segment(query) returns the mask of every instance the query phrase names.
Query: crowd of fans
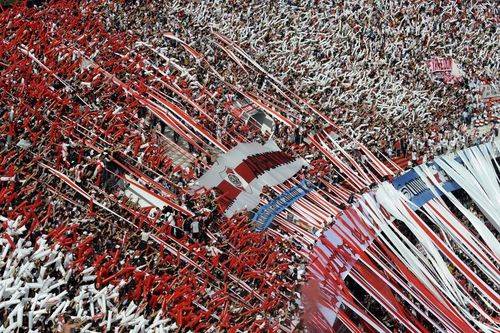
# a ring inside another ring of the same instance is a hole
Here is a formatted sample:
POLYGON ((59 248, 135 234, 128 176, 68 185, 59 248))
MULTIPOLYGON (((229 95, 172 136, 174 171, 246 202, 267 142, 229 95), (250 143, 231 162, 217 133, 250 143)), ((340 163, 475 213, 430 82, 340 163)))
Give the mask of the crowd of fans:
MULTIPOLYGON (((160 46, 163 42, 162 31, 171 31, 189 41, 192 46, 217 59, 217 65, 229 72, 232 66, 219 58, 216 45, 210 39, 209 27, 215 29, 239 45, 261 65, 291 90, 302 96, 349 130, 353 137, 364 142, 371 148, 389 155, 416 153, 427 158, 478 143, 482 136, 470 129, 475 120, 484 120, 490 130, 498 119, 498 110, 492 99, 484 100, 482 92, 486 84, 498 83, 498 52, 494 2, 467 4, 453 1, 427 2, 408 2, 402 5, 391 2, 352 1, 314 2, 279 1, 271 2, 249 1, 242 3, 219 1, 203 2, 175 1, 166 6, 157 1, 141 2, 128 1, 123 4, 110 4, 114 10, 109 11, 109 25, 118 31, 133 29, 145 39, 160 46), (461 66, 465 74, 462 83, 449 85, 433 80, 427 65, 428 61, 437 57, 451 57, 461 66)), ((256 82, 275 97, 276 91, 261 77, 240 72, 228 74, 228 80, 236 77, 243 86, 255 89, 256 82)), ((318 124, 318 119, 304 119, 314 124, 318 124)))
MULTIPOLYGON (((32 327, 137 330, 157 327, 198 331, 247 331, 300 330, 300 293, 310 241, 304 241, 288 230, 271 230, 262 234, 253 231, 246 212, 226 220, 217 206, 217 192, 193 193, 188 189, 224 148, 234 147, 238 142, 267 140, 271 136, 288 154, 306 156, 311 165, 295 177, 308 178, 329 196, 339 196, 317 178, 339 183, 347 176, 330 164, 307 138, 327 128, 324 115, 337 124, 336 137, 365 164, 370 163, 355 141, 363 142, 382 159, 396 155, 434 155, 489 139, 465 128, 474 116, 494 110, 477 99, 481 82, 493 82, 498 65, 488 60, 495 56, 489 15, 490 8, 443 9, 471 17, 486 28, 469 44, 467 52, 490 52, 470 63, 455 35, 440 34, 440 24, 433 25, 437 31, 421 30, 428 47, 410 42, 420 27, 407 31, 401 23, 428 12, 423 4, 410 6, 395 19, 384 16, 383 5, 371 6, 372 19, 362 5, 334 6, 336 16, 321 6, 300 6, 284 2, 238 4, 218 2, 124 2, 104 1, 76 4, 58 1, 42 8, 7 10, 1 13, 0 82, 0 144, 0 207, 2 222, 2 279, 13 273, 20 278, 2 283, 0 302, 4 328, 32 327), (433 43, 449 44, 448 37, 457 51, 452 56, 465 67, 467 82, 449 86, 433 81, 422 65, 428 57, 448 55, 447 48, 430 54, 433 43), (261 132, 260 124, 240 118, 236 110, 248 104, 278 113, 285 121, 276 120, 271 132, 261 132), (133 184, 166 202, 163 208, 144 207, 129 191, 133 184), (270 72, 255 67, 232 43, 224 43, 217 31, 231 38, 270 72), (172 115, 164 111, 170 103, 185 111, 172 115), (172 158, 173 146, 186 157, 182 163, 172 158), (409 51, 400 52, 393 37, 399 38, 409 51), (190 127, 181 114, 195 120, 190 127), (307 96, 309 106, 297 95, 307 96), (292 25, 298 33, 290 35, 292 25)), ((343 190, 347 197, 333 201, 341 209, 358 190, 347 185, 343 190)), ((438 20, 440 13, 435 11, 428 20, 438 20)), ((264 197, 272 198, 271 189, 264 197)))
MULTIPOLYGON (((25 11, 22 16, 15 11, 3 12, 2 59, 2 134, 2 209, 5 226, 3 236, 10 249, 27 247, 19 259, 12 263, 15 270, 23 266, 23 259, 45 259, 29 257, 29 251, 35 252, 43 243, 58 248, 69 259, 61 265, 74 276, 68 294, 58 295, 64 285, 41 290, 65 303, 66 322, 98 328, 104 318, 94 313, 92 296, 84 310, 74 297, 87 291, 80 281, 95 281, 95 287, 117 286, 119 304, 109 315, 108 325, 125 330, 150 325, 138 319, 119 320, 120 316, 129 314, 128 302, 132 302, 150 318, 160 311, 185 329, 201 331, 228 329, 273 330, 282 326, 287 330, 299 324, 298 292, 304 269, 304 257, 293 243, 277 234, 263 235, 252 231, 245 215, 233 217, 230 223, 220 214, 210 193, 195 200, 188 192, 187 184, 201 170, 194 165, 190 168, 174 165, 166 152, 167 146, 160 141, 162 126, 139 105, 137 96, 129 94, 102 77, 105 70, 120 78, 147 80, 141 69, 127 68, 127 62, 114 54, 127 50, 122 36, 108 34, 95 16, 91 5, 81 8, 74 4, 60 3, 43 10, 25 11), (162 209, 142 208, 125 194, 126 175, 141 183, 144 189, 161 194, 171 205, 162 209), (97 54, 91 61, 102 65, 101 69, 87 67, 76 50, 97 54), (35 36, 25 36, 29 28, 35 36), (11 233, 9 223, 17 227, 11 233)), ((37 316, 48 328, 57 325, 52 302, 38 304, 31 310, 28 303, 15 302, 25 297, 10 290, 1 296, 13 302, 4 304, 10 312, 19 303, 21 320, 14 315, 5 317, 5 327, 24 327, 26 317, 37 316)), ((53 279, 59 280, 58 266, 46 265, 53 279)), ((209 163, 210 156, 197 153, 196 163, 209 163)), ((201 140, 198 144, 198 152, 209 148, 201 140)), ((34 274, 27 284, 36 281, 38 275, 34 274)), ((5 273, 12 267, 4 265, 5 273)))

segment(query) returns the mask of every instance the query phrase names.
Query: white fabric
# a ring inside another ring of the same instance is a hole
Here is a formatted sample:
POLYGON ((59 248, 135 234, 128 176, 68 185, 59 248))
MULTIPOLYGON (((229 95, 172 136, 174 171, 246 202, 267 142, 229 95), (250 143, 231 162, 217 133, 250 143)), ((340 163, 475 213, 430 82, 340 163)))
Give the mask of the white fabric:
MULTIPOLYGON (((462 205, 458 199, 451 193, 445 190, 441 184, 433 177, 427 166, 423 165, 415 168, 415 170, 423 180, 427 183, 429 188, 433 191, 434 195, 438 198, 438 195, 433 186, 434 186, 449 199, 471 223, 478 233, 495 256, 497 260, 500 258, 500 244, 496 238, 480 219, 462 205)), ((469 234, 468 230, 460 224, 457 223, 455 227, 460 228, 463 234, 469 234)), ((443 213, 447 213, 444 210, 443 213)))
POLYGON ((459 154, 463 159, 465 166, 456 161, 450 156, 445 156, 435 159, 436 163, 440 167, 457 183, 468 193, 485 215, 498 231, 500 231, 500 210, 497 208, 500 207, 500 191, 498 188, 498 180, 490 160, 481 153, 477 147, 473 147, 464 151, 459 154), (496 189, 494 185, 496 182, 496 189))
POLYGON ((220 155, 210 169, 196 181, 194 189, 202 187, 209 189, 217 186, 224 179, 225 171, 228 168, 234 169, 245 160, 244 159, 251 155, 264 153, 268 152, 279 151, 279 147, 272 141, 262 145, 256 142, 250 143, 240 143, 226 153, 220 155))
POLYGON ((260 201, 260 194, 264 186, 274 186, 282 183, 298 172, 303 166, 308 165, 306 161, 300 158, 298 158, 289 163, 276 167, 265 172, 264 174, 260 175, 249 183, 247 188, 239 194, 235 201, 229 206, 225 213, 227 217, 234 215, 235 213, 244 209, 251 210, 256 207, 257 207, 260 201))

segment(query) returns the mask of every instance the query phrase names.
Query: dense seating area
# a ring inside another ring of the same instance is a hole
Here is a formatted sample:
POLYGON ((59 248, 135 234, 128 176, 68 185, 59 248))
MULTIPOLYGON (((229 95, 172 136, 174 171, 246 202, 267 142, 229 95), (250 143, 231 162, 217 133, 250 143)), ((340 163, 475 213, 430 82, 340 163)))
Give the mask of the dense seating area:
MULTIPOLYGON (((103 1, 50 1, 27 7, 13 5, 0 11, 0 236, 0 299, 1 327, 7 331, 76 331, 291 332, 308 330, 301 298, 312 248, 337 215, 382 182, 392 180, 407 169, 430 161, 435 157, 498 138, 498 108, 494 97, 483 98, 483 87, 497 83, 498 73, 494 3, 467 5, 451 2, 438 6, 421 1, 399 8, 392 2, 296 3, 292 1, 234 3, 217 1, 103 1), (193 190, 204 173, 242 143, 266 143, 272 140, 288 158, 303 158, 307 165, 277 186, 266 186, 259 195, 260 205, 272 202, 279 194, 307 179, 315 190, 279 214, 268 229, 260 233, 251 220, 255 209, 245 209, 227 217, 220 189, 193 190), (432 58, 449 56, 462 66, 463 78, 452 84, 433 78, 425 63, 432 58)), ((385 317, 380 319, 394 332, 401 326, 366 295, 366 308, 385 317)), ((483 222, 489 219, 466 193, 463 200, 483 222)), ((347 282, 347 287, 356 290, 356 283, 347 282)), ((370 331, 367 325, 360 325, 360 331, 370 331)))

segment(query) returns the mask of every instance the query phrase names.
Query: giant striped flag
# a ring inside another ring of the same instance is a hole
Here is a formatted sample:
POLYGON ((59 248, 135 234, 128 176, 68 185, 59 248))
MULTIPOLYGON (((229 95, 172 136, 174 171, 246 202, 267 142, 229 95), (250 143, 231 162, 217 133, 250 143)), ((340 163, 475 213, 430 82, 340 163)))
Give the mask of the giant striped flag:
POLYGON ((265 144, 255 143, 241 143, 226 153, 220 156, 211 168, 195 183, 193 190, 217 188, 220 194, 217 200, 220 208, 225 211, 225 215, 229 217, 245 209, 250 210, 258 206, 260 199, 260 195, 264 186, 272 186, 280 184, 293 176, 307 163, 304 159, 292 157, 281 151, 274 141, 270 140, 265 144))

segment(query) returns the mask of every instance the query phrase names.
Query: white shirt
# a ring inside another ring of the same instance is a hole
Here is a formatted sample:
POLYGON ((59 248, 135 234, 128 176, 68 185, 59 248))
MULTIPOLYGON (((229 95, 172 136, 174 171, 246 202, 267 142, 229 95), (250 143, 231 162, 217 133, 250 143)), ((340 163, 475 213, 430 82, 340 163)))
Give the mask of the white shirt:
POLYGON ((195 221, 191 223, 191 229, 193 233, 198 233, 199 231, 199 222, 197 221, 195 221))

